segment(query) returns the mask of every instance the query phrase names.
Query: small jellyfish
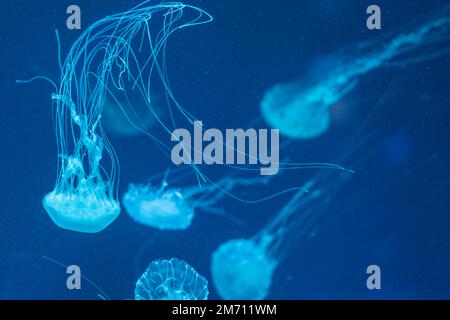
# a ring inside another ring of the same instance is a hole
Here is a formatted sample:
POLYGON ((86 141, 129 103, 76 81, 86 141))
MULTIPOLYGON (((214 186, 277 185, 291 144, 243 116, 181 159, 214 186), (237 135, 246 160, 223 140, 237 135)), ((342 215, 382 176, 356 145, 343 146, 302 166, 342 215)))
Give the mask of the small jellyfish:
POLYGON ((220 296, 225 299, 235 299, 239 300, 252 299, 256 300, 265 298, 269 292, 273 272, 277 264, 266 252, 264 247, 250 239, 233 239, 222 244, 213 254, 212 263, 213 280, 220 296))
POLYGON ((298 191, 276 216, 276 217, 254 236, 248 239, 232 239, 220 245, 212 255, 211 268, 213 282, 218 293, 223 299, 255 300, 264 299, 268 294, 271 286, 273 273, 281 260, 287 252, 288 246, 295 238, 307 235, 310 230, 310 224, 317 210, 317 206, 308 206, 311 202, 315 202, 325 194, 319 190, 309 192, 305 190, 315 187, 312 181, 306 185, 304 190, 298 191))
POLYGON ((194 216, 194 207, 189 204, 185 197, 191 196, 186 194, 180 189, 171 189, 165 190, 164 185, 159 188, 155 188, 150 185, 138 185, 130 184, 128 189, 123 198, 122 202, 127 212, 133 220, 139 223, 163 230, 174 230, 185 229, 189 227, 194 216))
POLYGON ((236 186, 250 186, 256 184, 264 184, 270 181, 268 177, 245 178, 230 177, 226 177, 214 183, 212 182, 200 186, 196 186, 179 188, 176 187, 170 188, 167 179, 168 170, 166 176, 159 187, 148 184, 139 185, 131 184, 123 197, 122 202, 127 212, 132 219, 138 223, 162 230, 176 230, 187 229, 191 224, 195 214, 196 210, 227 216, 222 208, 216 207, 217 203, 227 195, 234 196, 230 193, 236 186))
MULTIPOLYGON (((102 120, 106 133, 116 137, 132 137, 140 135, 148 131, 157 126, 158 119, 164 116, 163 109, 156 106, 162 104, 156 95, 152 93, 152 98, 154 102, 152 111, 149 110, 147 105, 142 102, 138 104, 134 103, 131 107, 126 99, 122 99, 118 105, 112 98, 105 99, 102 115, 102 120)), ((134 92, 135 93, 128 98, 132 101, 140 100, 134 96, 138 94, 134 92)))
POLYGON ((194 269, 184 261, 176 258, 168 260, 158 259, 153 261, 136 283, 135 294, 135 300, 207 300, 209 292, 208 289, 208 281, 203 277, 194 269))
POLYGON ((317 137, 326 132, 330 124, 330 118, 329 109, 355 88, 360 77, 384 66, 403 66, 431 59, 449 52, 450 6, 446 6, 438 11, 413 31, 399 34, 364 43, 358 43, 339 53, 332 59, 326 58, 324 63, 319 63, 319 68, 312 69, 304 79, 286 83, 277 84, 266 91, 260 105, 262 115, 266 122, 274 128, 280 129, 280 133, 292 138, 301 139, 309 139, 317 137))

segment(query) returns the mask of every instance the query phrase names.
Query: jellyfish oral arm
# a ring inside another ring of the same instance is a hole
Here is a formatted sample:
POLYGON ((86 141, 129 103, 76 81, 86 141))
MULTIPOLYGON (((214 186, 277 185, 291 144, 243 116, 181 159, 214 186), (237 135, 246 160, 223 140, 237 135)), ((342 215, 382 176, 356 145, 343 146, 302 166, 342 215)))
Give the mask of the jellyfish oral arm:
POLYGON ((72 121, 80 128, 80 140, 86 149, 89 161, 90 172, 87 176, 84 169, 83 163, 80 159, 82 158, 82 148, 77 146, 76 151, 78 153, 71 156, 67 155, 62 155, 63 159, 62 177, 66 185, 70 184, 70 187, 74 187, 74 182, 68 183, 73 177, 80 178, 80 184, 81 192, 83 192, 82 188, 84 188, 88 182, 101 181, 103 180, 99 170, 99 163, 102 158, 103 146, 102 138, 98 136, 95 132, 101 117, 100 115, 98 118, 90 130, 89 130, 86 118, 77 114, 75 104, 69 97, 55 94, 51 97, 69 108, 72 121), (63 160, 67 158, 67 162, 63 160))
POLYGON ((56 101, 59 110, 69 109, 71 121, 79 128, 79 135, 75 142, 73 154, 67 154, 66 146, 60 155, 61 171, 55 189, 44 197, 43 205, 54 222, 62 228, 75 231, 93 233, 101 231, 113 221, 120 212, 120 205, 112 196, 111 184, 102 177, 100 166, 104 145, 102 138, 96 134, 100 119, 100 115, 90 128, 86 117, 77 113, 75 104, 69 96, 53 94, 52 98, 56 101), (85 169, 84 160, 86 154, 89 168, 85 169))

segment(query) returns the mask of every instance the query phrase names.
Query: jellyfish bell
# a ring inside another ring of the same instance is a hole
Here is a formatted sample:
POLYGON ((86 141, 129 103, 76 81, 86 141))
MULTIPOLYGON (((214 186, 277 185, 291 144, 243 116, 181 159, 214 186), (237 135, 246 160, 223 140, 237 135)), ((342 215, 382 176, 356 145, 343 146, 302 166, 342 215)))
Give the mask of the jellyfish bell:
POLYGON ((278 84, 274 86, 266 91, 260 105, 262 116, 269 125, 274 128, 278 128, 283 135, 293 138, 302 139, 310 139, 318 136, 327 131, 330 123, 330 116, 328 108, 321 102, 319 97, 320 93, 308 94, 306 97, 304 92, 295 92, 296 83, 288 83, 284 84, 278 84))
POLYGON ((64 229, 81 232, 90 233, 95 233, 104 229, 115 220, 120 213, 120 206, 118 202, 107 198, 99 199, 93 195, 84 196, 58 193, 54 191, 47 194, 43 199, 43 205, 49 215, 56 225, 64 229))
POLYGON ((130 184, 128 191, 124 194, 122 202, 126 210, 134 221, 149 226, 163 230, 175 230, 186 229, 191 225, 194 214, 194 210, 186 201, 181 189, 168 189, 156 188, 150 185, 138 185, 130 184))
POLYGON ((184 261, 176 258, 167 260, 161 259, 154 260, 138 280, 136 284, 135 293, 135 300, 207 300, 209 292, 208 289, 208 281, 203 277, 193 268, 184 261))
POLYGON ((252 300, 263 299, 267 296, 271 285, 272 274, 276 267, 276 262, 267 256, 267 252, 263 245, 257 243, 251 239, 233 239, 222 244, 214 253, 212 257, 211 271, 214 284, 220 296, 224 299, 252 300))

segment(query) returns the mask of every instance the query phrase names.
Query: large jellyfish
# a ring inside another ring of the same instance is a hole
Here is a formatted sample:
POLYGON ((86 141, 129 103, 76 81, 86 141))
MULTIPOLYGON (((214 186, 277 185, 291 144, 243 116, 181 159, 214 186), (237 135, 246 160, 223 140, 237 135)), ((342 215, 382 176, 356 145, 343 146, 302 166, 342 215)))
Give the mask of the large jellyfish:
POLYGON ((269 177, 246 178, 229 176, 225 177, 214 183, 210 183, 198 186, 180 187, 168 187, 167 173, 160 186, 154 186, 150 183, 146 184, 130 184, 129 188, 123 197, 122 202, 129 216, 136 222, 162 230, 174 230, 187 229, 191 224, 197 210, 222 215, 227 217, 223 209, 217 206, 218 202, 228 195, 238 199, 244 201, 231 193, 234 188, 240 186, 251 186, 257 184, 268 184, 269 177))
POLYGON ((262 116, 268 124, 275 128, 279 128, 281 133, 289 137, 299 139, 308 139, 316 137, 322 134, 328 129, 330 122, 329 108, 354 89, 360 77, 383 66, 397 65, 402 66, 436 57, 449 51, 450 29, 450 6, 447 5, 422 23, 413 31, 393 35, 365 43, 356 44, 336 55, 334 59, 325 59, 329 63, 321 63, 320 72, 314 69, 303 79, 286 83, 277 84, 266 91, 260 105, 262 116))
POLYGON ((189 265, 185 261, 175 258, 168 260, 159 259, 153 261, 136 283, 135 296, 135 300, 207 300, 209 292, 208 289, 208 283, 206 279, 200 275, 189 265))
POLYGON ((145 1, 129 11, 109 16, 95 23, 85 30, 72 46, 63 64, 59 56, 61 75, 59 87, 52 81, 44 77, 36 77, 26 82, 39 78, 44 78, 54 85, 56 91, 52 96, 55 106, 55 114, 54 118, 58 151, 58 175, 54 189, 43 198, 43 205, 50 216, 59 227, 75 231, 93 233, 101 231, 117 218, 120 212, 120 207, 117 195, 118 161, 114 151, 105 134, 102 123, 102 111, 105 101, 130 101, 127 91, 134 90, 148 106, 149 110, 153 110, 150 93, 156 78, 160 80, 163 89, 170 90, 168 82, 164 56, 168 37, 177 29, 200 24, 211 21, 211 17, 203 11, 195 7, 176 2, 165 2, 155 5, 149 5, 149 1, 145 1))

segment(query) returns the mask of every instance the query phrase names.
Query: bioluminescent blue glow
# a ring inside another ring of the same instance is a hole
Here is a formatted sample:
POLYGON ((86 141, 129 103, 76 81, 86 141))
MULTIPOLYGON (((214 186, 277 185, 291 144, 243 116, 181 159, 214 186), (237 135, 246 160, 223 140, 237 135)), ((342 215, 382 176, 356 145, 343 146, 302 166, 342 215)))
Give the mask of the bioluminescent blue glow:
MULTIPOLYGON (((350 170, 320 170, 306 183, 302 189, 297 191, 275 216, 266 223, 264 227, 252 237, 244 239, 232 239, 220 245, 212 254, 211 269, 213 283, 219 295, 224 299, 264 299, 269 294, 273 273, 281 261, 290 258, 290 252, 293 245, 299 239, 303 240, 314 235, 324 221, 320 221, 331 209, 330 203, 355 173, 350 170)), ((380 137, 374 134, 372 117, 368 115, 345 141, 345 146, 351 145, 352 149, 344 148, 345 152, 338 152, 339 161, 351 163, 353 167, 357 168, 374 155, 373 151, 378 149, 380 137)), ((386 97, 382 97, 374 108, 378 113, 384 104, 386 97)))
POLYGON ((136 283, 135 296, 135 300, 207 300, 209 292, 208 289, 208 283, 206 279, 200 275, 189 265, 185 261, 175 258, 168 260, 159 259, 153 261, 136 283))
MULTIPOLYGON (((163 118, 165 114, 162 107, 157 107, 163 105, 160 98, 156 94, 152 94, 152 111, 149 110, 147 105, 143 103, 138 104, 134 103, 132 107, 125 101, 121 101, 118 103, 112 99, 106 99, 102 112, 102 123, 106 133, 109 135, 117 137, 130 137, 142 135, 142 131, 149 132, 152 128, 156 128, 158 125, 158 118, 163 118), (138 129, 135 124, 139 124, 138 129)), ((130 95, 130 101, 136 101, 134 95, 130 95)), ((134 92, 138 101, 140 101, 139 94, 134 92)))
POLYGON ((347 52, 340 53, 338 59, 335 59, 335 64, 320 72, 310 72, 310 77, 292 82, 277 84, 267 90, 260 104, 261 113, 268 124, 275 128, 280 128, 280 133, 292 138, 303 139, 308 139, 316 137, 326 132, 330 124, 329 108, 354 89, 360 77, 383 66, 396 65, 402 66, 431 59, 449 51, 450 10, 447 6, 412 32, 404 32, 388 39, 384 38, 366 43, 359 43, 349 48, 347 52))
POLYGON ((233 239, 222 244, 214 253, 212 259, 212 275, 215 286, 220 296, 224 299, 264 299, 268 294, 271 285, 272 275, 277 264, 275 260, 268 256, 265 248, 258 243, 251 239, 233 239))
POLYGON ((281 260, 287 258, 290 247, 297 238, 306 237, 310 234, 315 221, 323 212, 323 208, 329 201, 328 196, 334 194, 331 187, 335 188, 341 185, 351 173, 347 172, 341 172, 337 179, 324 189, 315 189, 318 178, 307 183, 304 189, 297 192, 275 217, 270 221, 253 237, 246 239, 232 239, 220 245, 212 255, 211 269, 213 282, 218 293, 223 299, 264 299, 269 294, 273 273, 281 260))
POLYGON ((188 228, 191 224, 194 214, 194 207, 187 202, 185 197, 191 196, 186 194, 180 189, 165 189, 164 184, 159 188, 152 187, 151 185, 138 185, 130 184, 126 193, 124 194, 122 202, 127 212, 133 220, 139 223, 163 230, 175 230, 188 228))
MULTIPOLYGON (((101 231, 117 218, 120 212, 120 206, 117 199, 118 161, 114 151, 104 131, 102 121, 102 111, 106 101, 116 102, 126 115, 131 110, 123 105, 124 100, 131 106, 137 103, 144 103, 164 127, 154 110, 150 93, 157 79, 168 97, 172 97, 167 77, 165 62, 165 55, 167 39, 175 30, 212 21, 211 17, 198 8, 175 2, 168 2, 150 6, 149 1, 145 1, 129 11, 109 16, 89 26, 72 46, 63 64, 59 56, 61 75, 59 89, 52 80, 44 77, 36 77, 26 82, 39 78, 47 79, 54 85, 56 92, 52 96, 55 107, 55 123, 58 152, 58 176, 54 189, 43 198, 43 204, 46 210, 55 223, 62 228, 75 231, 93 233, 101 231), (133 102, 129 102, 132 90, 133 102), (141 97, 141 101, 136 101, 137 96, 141 97)), ((128 117, 135 127, 144 132, 147 128, 140 128, 140 123, 135 123, 128 117)), ((181 107, 177 104, 181 113, 185 114, 181 107)))
POLYGON ((217 182, 189 187, 169 187, 166 176, 160 186, 153 186, 150 184, 130 184, 128 190, 124 195, 122 201, 126 211, 133 220, 141 224, 162 230, 174 230, 187 229, 191 224, 197 210, 227 216, 224 209, 216 205, 227 195, 233 196, 231 192, 235 187, 242 186, 251 186, 257 184, 265 184, 270 180, 266 177, 248 178, 226 177, 221 179, 217 182))

